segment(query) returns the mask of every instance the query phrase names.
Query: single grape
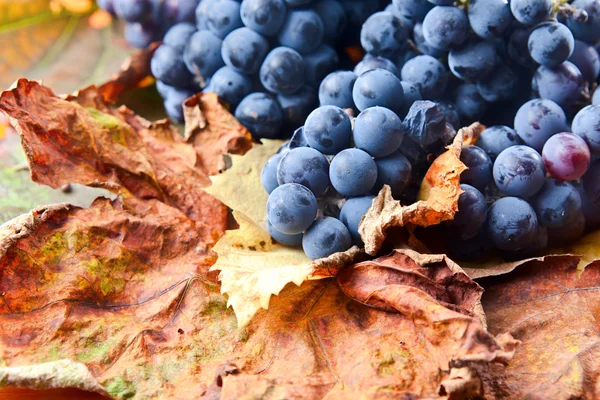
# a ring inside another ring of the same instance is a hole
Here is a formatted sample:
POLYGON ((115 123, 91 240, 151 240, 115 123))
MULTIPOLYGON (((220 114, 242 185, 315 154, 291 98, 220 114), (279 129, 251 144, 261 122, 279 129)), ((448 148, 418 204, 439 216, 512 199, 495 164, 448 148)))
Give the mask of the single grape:
POLYGON ((322 81, 319 88, 319 101, 321 106, 327 105, 331 105, 339 107, 343 109, 348 108, 355 108, 354 102, 352 96, 352 91, 358 75, 351 71, 336 71, 326 76, 322 81))
POLYGON ((333 155, 350 146, 350 142, 352 134, 352 128, 349 116, 340 108, 335 106, 321 106, 310 113, 306 120, 303 131, 307 142, 309 146, 316 149, 324 154, 333 155))
POLYGON ((404 127, 401 119, 392 111, 384 107, 370 107, 361 112, 354 121, 353 140, 356 147, 365 151, 373 157, 385 157, 395 152, 400 146, 404 137, 404 127))
POLYGON ((510 7, 513 15, 516 20, 525 25, 532 25, 540 23, 548 19, 552 13, 552 0, 510 0, 510 7))
POLYGON ((491 158, 495 159, 501 152, 509 147, 522 144, 522 141, 513 129, 507 126, 499 125, 491 126, 485 129, 480 135, 476 143, 476 145, 486 151, 491 158))
POLYGON ((488 104, 481 95, 476 84, 469 83, 465 83, 456 88, 454 96, 454 102, 460 117, 465 120, 474 121, 482 117, 486 112, 488 108, 488 104))
POLYGON ((240 9, 241 18, 245 26, 260 34, 268 36, 276 34, 285 22, 287 10, 286 3, 282 0, 243 0, 240 9))
POLYGON ((207 30, 195 32, 190 38, 184 50, 184 61, 189 71, 196 76, 207 82, 210 77, 220 68, 225 65, 221 55, 222 40, 211 32, 207 30))
POLYGON ((281 108, 283 115, 283 121, 285 129, 294 129, 303 124, 310 112, 318 106, 318 100, 314 89, 310 87, 305 86, 293 94, 289 95, 278 95, 277 100, 281 108))
POLYGON ((379 12, 370 16, 365 22, 362 27, 360 37, 361 44, 366 52, 375 56, 379 56, 389 58, 394 58, 400 55, 406 45, 407 37, 407 33, 402 25, 401 21, 391 13, 385 12, 379 12))
POLYGON ((568 131, 567 120, 564 112, 560 106, 551 100, 545 99, 533 99, 523 104, 516 113, 514 120, 514 129, 524 143, 538 151, 541 151, 545 143, 553 134, 561 132, 568 131))
POLYGON ((532 87, 536 87, 540 97, 551 100, 563 107, 567 107, 572 105, 580 98, 583 87, 583 78, 578 68, 570 62, 566 61, 556 67, 550 68, 541 65, 537 70, 533 78, 532 87))
POLYGON ((316 198, 324 195, 329 186, 329 163, 326 157, 317 150, 307 147, 298 147, 285 153, 278 165, 277 172, 277 177, 279 185, 290 183, 297 183, 305 186, 312 191, 316 198))
POLYGON ((289 183, 275 188, 270 194, 267 203, 267 217, 275 229, 286 234, 298 234, 304 232, 313 222, 317 213, 317 200, 311 191, 303 185, 293 183, 289 183))
POLYGON ((546 22, 537 26, 531 33, 528 40, 528 49, 533 59, 538 63, 547 67, 555 67, 567 60, 574 51, 575 43, 573 35, 565 25, 557 22, 546 22))
POLYGON ((336 51, 330 46, 323 44, 314 51, 303 56, 305 63, 305 80, 306 84, 317 88, 323 78, 336 69, 339 59, 336 51))
POLYGON ((240 3, 233 0, 220 0, 220 1, 209 6, 206 17, 207 17, 207 26, 210 31, 220 38, 223 39, 234 30, 243 26, 242 20, 240 16, 240 3))
POLYGON ((301 55, 293 49, 285 47, 277 47, 268 54, 260 69, 260 80, 266 89, 274 93, 287 95, 292 94, 298 90, 304 85, 305 63, 301 55))
POLYGON ((586 19, 579 18, 577 14, 570 15, 567 20, 567 24, 577 39, 592 43, 600 40, 600 0, 574 0, 571 4, 576 10, 583 11, 588 15, 586 19))
POLYGON ((402 68, 401 73, 402 80, 416 85, 424 99, 435 99, 441 96, 447 87, 448 77, 446 68, 436 59, 428 55, 420 55, 406 62, 402 68))
POLYGON ((330 167, 330 179, 332 185, 341 195, 351 197, 366 195, 373 187, 377 178, 377 166, 371 156, 365 152, 359 149, 352 148, 343 150, 336 155, 331 162, 330 167))
POLYGON ((423 101, 415 101, 411 107, 403 122, 406 129, 406 133, 410 139, 419 145, 423 150, 434 144, 440 141, 445 134, 447 129, 447 122, 445 116, 436 103, 425 100, 423 101))
POLYGON ((582 203, 579 193, 575 187, 570 183, 552 178, 548 178, 541 190, 532 199, 531 204, 536 212, 540 224, 548 228, 558 228, 571 222, 577 215, 580 212, 582 203))
POLYGON ((448 50, 444 50, 436 48, 428 43, 425 38, 423 32, 423 25, 420 21, 414 25, 413 30, 413 39, 415 44, 417 48, 422 54, 431 56, 435 58, 441 58, 447 55, 448 50))
POLYGON ((580 110, 575 116, 572 123, 572 132, 583 138, 587 144, 592 154, 596 155, 600 154, 600 104, 596 105, 589 105, 580 110))
POLYGON ((323 22, 317 13, 309 9, 290 10, 287 15, 286 19, 278 35, 278 39, 280 44, 291 48, 297 51, 301 54, 306 54, 316 50, 320 46, 323 41, 324 33, 324 26, 323 22))
POLYGON ((382 69, 386 70, 399 77, 400 74, 395 64, 387 58, 371 56, 368 54, 354 67, 354 73, 358 76, 362 75, 365 72, 376 69, 382 69))
POLYGON ((343 33, 348 23, 348 18, 344 9, 338 0, 322 0, 314 3, 314 10, 321 18, 324 23, 324 41, 331 43, 337 40, 343 33))
POLYGON ((357 78, 353 88, 353 97, 354 103, 359 110, 362 111, 369 107, 378 106, 385 107, 397 113, 401 110, 404 97, 402 86, 399 79, 393 74, 386 70, 380 69, 375 69, 366 72, 357 78))
POLYGON ((548 241, 551 246, 562 246, 570 244, 580 238, 585 231, 586 223, 585 217, 582 211, 579 211, 574 219, 568 223, 557 228, 548 228, 548 241))
POLYGON ((475 34, 484 39, 490 39, 500 37, 510 28, 513 18, 508 1, 504 0, 471 0, 469 4, 468 15, 470 25, 475 34))
POLYGON ((252 83, 249 77, 238 72, 228 66, 224 66, 215 72, 211 79, 206 91, 213 92, 217 94, 230 105, 234 109, 252 90, 252 83))
POLYGON ((197 30, 195 25, 187 22, 181 22, 171 27, 166 33, 163 39, 163 44, 170 46, 178 51, 182 54, 186 46, 191 37, 197 30))
POLYGON ((226 36, 222 43, 221 55, 226 65, 240 73, 249 75, 254 74, 258 71, 269 50, 269 44, 266 38, 246 27, 242 27, 233 31, 226 36))
POLYGON ((303 235, 302 233, 296 234, 291 235, 280 232, 274 228, 272 224, 267 220, 267 229, 272 239, 284 246, 293 247, 297 247, 301 246, 302 242, 303 235))
POLYGON ((484 193, 486 187, 492 180, 492 161, 488 154, 482 149, 476 146, 465 146, 461 152, 460 159, 469 169, 463 172, 462 173, 460 179, 461 182, 472 186, 484 193))
POLYGON ((340 221, 334 218, 329 217, 325 217, 314 222, 304 234, 302 241, 302 246, 305 253, 309 258, 313 260, 327 257, 335 253, 348 250, 352 245, 352 239, 350 233, 344 224, 340 221))
POLYGON ((375 196, 369 195, 365 196, 351 198, 346 201, 342 207, 340 212, 339 219, 348 229, 355 243, 362 244, 362 240, 359 233, 358 229, 363 216, 364 216, 370 207, 375 196))
POLYGON ((568 60, 576 66, 580 71, 585 82, 593 82, 600 76, 600 57, 596 49, 592 46, 584 42, 575 39, 574 51, 568 60))
POLYGON ((491 42, 479 41, 472 41, 459 48, 453 49, 449 52, 448 59, 448 64, 451 71, 457 78, 468 81, 477 81, 486 78, 489 73, 493 70, 496 63, 496 50, 494 46, 491 42))
POLYGON ((389 156, 375 159, 375 163, 377 167, 377 179, 371 193, 377 193, 386 185, 390 186, 393 198, 400 198, 403 193, 404 189, 410 181, 412 172, 412 166, 409 160, 404 155, 399 152, 395 152, 389 156))
POLYGON ((262 170, 261 175, 261 183, 264 189, 270 194, 273 190, 279 186, 277 175, 277 169, 282 157, 283 157, 284 153, 277 153, 269 158, 269 159, 265 164, 262 170))
POLYGON ((447 226, 449 226, 453 235, 457 235, 458 240, 466 240, 476 236, 486 221, 488 208, 485 197, 477 188, 467 184, 460 184, 463 193, 460 194, 458 201, 458 210, 455 214, 453 220, 447 221, 447 226))
POLYGON ((540 190, 544 183, 545 172, 543 160, 539 154, 533 149, 529 147, 521 145, 517 145, 508 148, 499 154, 493 165, 493 174, 494 180, 498 189, 510 196, 517 196, 525 198, 532 196, 540 190))
POLYGON ((178 87, 187 87, 192 83, 193 77, 187 69, 183 59, 183 55, 174 48, 167 45, 162 45, 157 48, 152 57, 150 65, 153 76, 167 84, 178 87))
POLYGON ((538 221, 534 210, 529 203, 522 199, 515 197, 505 197, 495 201, 490 207, 487 222, 487 228, 488 234, 493 243, 498 249, 506 251, 514 251, 524 249, 534 242, 536 233, 538 232, 538 221))
POLYGON ((590 151, 584 140, 580 137, 572 133, 566 132, 553 135, 545 144, 543 148, 542 155, 545 165, 547 171, 554 177, 561 180, 575 180, 580 178, 587 170, 590 164, 590 151))
POLYGON ((446 101, 437 101, 436 104, 440 111, 445 115, 447 123, 449 123, 455 130, 459 130, 462 126, 460 121, 460 117, 459 112, 457 106, 453 103, 446 101))
POLYGON ((423 34, 428 44, 438 49, 447 50, 461 46, 466 39, 469 28, 469 23, 466 14, 462 9, 452 6, 437 6, 428 12, 423 22, 423 34))
POLYGON ((248 95, 240 102, 235 111, 235 117, 252 133, 255 138, 265 138, 274 139, 279 137, 281 133, 281 128, 283 120, 283 116, 281 108, 276 100, 270 94, 254 92, 248 95))
POLYGON ((211 8, 213 4, 220 2, 220 0, 200 0, 195 10, 195 14, 196 24, 198 30, 208 30, 207 21, 208 17, 207 16, 209 8, 211 8))
POLYGON ((477 87, 480 94, 487 102, 497 102, 512 100, 519 92, 518 85, 518 78, 516 74, 508 65, 501 63, 497 63, 494 69, 490 72, 486 78, 477 82, 477 87))

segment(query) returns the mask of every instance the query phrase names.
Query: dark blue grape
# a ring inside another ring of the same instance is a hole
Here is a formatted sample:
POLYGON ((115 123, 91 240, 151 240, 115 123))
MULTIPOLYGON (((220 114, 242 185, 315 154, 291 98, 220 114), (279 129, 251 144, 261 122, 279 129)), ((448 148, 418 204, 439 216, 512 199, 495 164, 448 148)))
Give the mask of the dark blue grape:
POLYGON ((426 149, 431 145, 439 142, 446 132, 447 128, 447 122, 445 116, 436 103, 429 101, 415 101, 411 107, 403 122, 406 129, 406 133, 410 139, 419 145, 422 149, 426 149))
POLYGON ((324 195, 329 186, 329 164, 327 158, 317 150, 307 147, 298 147, 285 153, 278 165, 277 172, 277 178, 279 185, 290 183, 297 183, 305 186, 312 191, 316 197, 320 197, 324 195))
POLYGON ((278 39, 280 44, 291 48, 297 51, 301 54, 306 54, 316 50, 320 46, 323 41, 324 33, 324 26, 323 22, 317 13, 312 10, 306 9, 301 10, 292 10, 288 12, 285 22, 278 35, 278 39))
POLYGON ((330 178, 332 186, 343 196, 352 197, 366 195, 373 187, 377 178, 377 166, 371 156, 365 152, 359 149, 352 148, 344 150, 337 154, 330 163, 330 178))
POLYGON ((460 186, 463 191, 458 200, 458 210, 455 215, 453 220, 446 222, 450 228, 452 233, 460 240, 465 240, 470 239, 476 236, 486 221, 488 208, 485 197, 477 188, 467 184, 461 184, 460 186))
POLYGON ((585 107, 577 113, 572 122, 572 132, 578 135, 584 139, 593 155, 600 154, 600 104, 596 105, 590 105, 585 107))
POLYGON ((252 91, 252 83, 249 77, 238 72, 228 66, 224 66, 215 72, 210 81, 209 86, 204 90, 216 93, 224 100, 234 108, 252 91))
POLYGON ((568 131, 567 122, 565 114, 561 107, 553 101, 545 99, 533 99, 523 104, 516 113, 514 121, 514 129, 524 143, 538 151, 542 150, 543 146, 550 136, 558 132, 568 131))
POLYGON ((334 106, 322 106, 311 112, 307 118, 303 129, 304 135, 309 146, 318 150, 324 154, 330 155, 335 154, 350 146, 352 131, 350 119, 346 113, 341 108, 334 106))
POLYGON ((142 22, 148 17, 151 10, 151 0, 114 0, 113 5, 114 11, 118 17, 128 22, 142 22))
POLYGON ((258 71, 268 52, 269 48, 269 43, 264 37, 248 28, 242 27, 233 31, 224 38, 222 45, 221 54, 225 64, 240 73, 249 75, 254 74, 258 71))
POLYGON ((273 35, 277 33, 285 22, 287 6, 283 0, 243 0, 240 9, 241 18, 245 26, 263 35, 273 35))
POLYGON ((169 85, 180 87, 189 87, 193 80, 193 77, 187 69, 183 59, 183 55, 174 48, 167 45, 161 45, 154 53, 150 64, 152 73, 155 78, 160 80, 169 85))
POLYGON ((234 30, 243 26, 242 20, 240 16, 240 4, 233 0, 220 0, 220 1, 209 6, 206 17, 207 25, 208 29, 221 39, 223 39, 234 30))
POLYGON ((348 229, 355 243, 362 244, 362 241, 358 229, 363 216, 364 216, 370 207, 375 196, 369 195, 365 196, 351 198, 346 201, 342 207, 339 215, 339 219, 348 229))
POLYGON ((410 108, 414 102, 423 99, 420 92, 419 87, 415 84, 405 81, 400 81, 404 92, 404 99, 402 108, 400 114, 397 114, 401 117, 404 118, 408 112, 410 108))
POLYGON ((280 232, 274 228, 272 224, 267 220, 267 229, 272 239, 273 239, 280 244, 289 247, 297 247, 301 246, 302 242, 303 235, 302 233, 291 235, 280 232))
POLYGON ((510 27, 513 19, 509 4, 506 0, 471 0, 469 4, 468 15, 470 25, 474 32, 480 37, 484 39, 501 38, 510 27))
POLYGON ((568 223, 558 228, 547 228, 548 232, 548 241, 550 246, 562 246, 570 244, 580 238, 584 233, 586 225, 585 217, 582 211, 579 211, 574 219, 568 223))
POLYGON ((280 137, 283 120, 282 110, 277 101, 271 96, 265 93, 251 93, 244 98, 237 107, 235 111, 235 117, 252 133, 255 138, 265 138, 274 139, 280 137))
POLYGON ((322 0, 314 3, 314 10, 321 18, 324 23, 324 41, 331 43, 337 40, 343 33, 348 23, 348 19, 345 10, 338 0, 322 0))
POLYGON ((327 257, 335 253, 348 250, 352 245, 352 239, 350 233, 344 224, 335 218, 327 217, 315 221, 304 234, 302 241, 302 246, 305 253, 309 258, 314 260, 327 257))
POLYGON ((534 210, 526 201, 516 197, 505 197, 495 201, 489 209, 487 224, 487 228, 488 234, 493 243, 498 249, 506 251, 514 251, 524 249, 534 242, 536 234, 538 231, 538 221, 534 210))
POLYGON ((124 36, 129 44, 137 48, 146 48, 153 42, 160 40, 160 30, 157 26, 150 22, 146 22, 142 23, 126 23, 124 30, 124 36))
POLYGON ((540 64, 549 67, 554 67, 562 63, 568 59, 573 52, 575 44, 573 35, 565 25, 557 22, 546 22, 537 26, 531 33, 528 40, 528 49, 533 59, 540 64))
POLYGON ((575 0, 570 4, 578 10, 586 12, 587 18, 584 20, 575 15, 570 15, 567 21, 568 26, 571 30, 576 38, 591 43, 600 40, 600 0, 575 0))
POLYGON ((552 178, 548 178, 542 188, 530 202, 536 212, 540 224, 548 228, 558 228, 570 222, 576 218, 581 209, 582 203, 579 193, 575 187, 570 183, 552 178))
POLYGON ((348 108, 355 108, 354 102, 352 96, 352 91, 358 75, 351 71, 335 71, 324 78, 320 85, 318 94, 320 105, 331 105, 339 107, 343 109, 348 108))
POLYGON ((584 189, 586 194, 586 198, 589 203, 596 209, 600 209, 600 162, 596 160, 590 167, 582 179, 584 189))
POLYGON ((292 183, 279 186, 270 193, 267 203, 267 216, 268 220, 273 226, 278 231, 289 235, 303 233, 313 222, 317 213, 317 200, 311 191, 303 185, 292 183))
POLYGON ((412 173, 412 166, 409 160, 404 155, 399 152, 395 152, 389 156, 375 159, 375 163, 377 167, 377 179, 372 191, 373 193, 377 193, 386 185, 390 186, 394 198, 399 198, 401 197, 406 186, 410 181, 412 173))
POLYGON ((292 94, 298 90, 304 85, 305 67, 305 63, 301 55, 293 49, 285 47, 277 47, 268 54, 260 69, 260 80, 266 89, 274 93, 287 95, 292 94))
POLYGON ((493 69, 496 63, 496 51, 494 45, 490 42, 478 41, 480 42, 471 42, 459 48, 450 50, 448 57, 448 65, 453 74, 460 79, 468 81, 477 81, 485 78, 493 69))
POLYGON ((499 125, 491 126, 485 129, 480 135, 476 143, 476 145, 486 151, 489 156, 494 159, 504 150, 515 145, 519 145, 523 143, 519 137, 513 129, 507 126, 499 125))
POLYGON ((413 36, 414 42, 418 50, 425 55, 431 56, 435 58, 439 58, 443 57, 447 54, 448 50, 438 49, 428 43, 425 39, 423 32, 423 25, 420 21, 414 25, 413 30, 413 36))
POLYGON ((446 68, 436 59, 428 55, 421 55, 407 61, 402 68, 401 73, 402 80, 416 85, 424 99, 435 99, 441 96, 447 87, 448 77, 446 68))
POLYGON ((465 12, 459 8, 451 6, 437 6, 428 12, 423 22, 423 34, 428 44, 438 49, 447 50, 461 46, 466 39, 469 28, 469 23, 465 12))
POLYGON ((183 89, 171 87, 164 99, 164 104, 165 110, 169 118, 174 121, 181 124, 184 123, 184 118, 183 107, 182 103, 188 98, 196 94, 188 89, 183 89))
POLYGON ((358 76, 362 75, 364 72, 375 69, 383 69, 387 70, 392 73, 398 77, 401 76, 396 66, 393 62, 386 58, 382 57, 377 57, 371 56, 367 54, 354 68, 354 73, 358 76))
POLYGON ((493 174, 494 180, 498 189, 510 196, 516 196, 525 198, 533 196, 541 189, 544 184, 545 172, 543 160, 539 153, 529 147, 521 145, 517 145, 508 148, 500 153, 496 159, 493 166, 493 174))
POLYGON ((583 89, 583 79, 581 73, 577 67, 570 62, 566 61, 561 64, 552 68, 541 66, 538 68, 533 78, 532 86, 536 87, 540 97, 546 99, 552 100, 559 105, 565 108, 574 104, 579 98, 583 89))
POLYGON ((354 103, 360 111, 373 106, 380 106, 388 108, 395 112, 400 112, 404 98, 402 86, 399 79, 389 71, 381 69, 374 69, 366 72, 357 78, 353 88, 353 97, 354 103))
POLYGON ((401 13, 393 4, 389 4, 384 10, 385 11, 393 14, 400 20, 402 25, 408 34, 413 30, 416 20, 412 16, 401 13))
POLYGON ((508 66, 499 62, 486 78, 477 82, 477 87, 482 97, 489 102, 497 102, 511 100, 519 93, 518 82, 518 78, 514 71, 508 66))
POLYGON ((461 182, 472 186, 484 193, 486 187, 492 180, 492 168, 493 162, 487 153, 482 149, 476 146, 465 146, 461 152, 460 159, 469 169, 463 172, 462 173, 460 179, 461 182))
POLYGON ((465 83, 456 88, 455 93, 454 102, 460 117, 463 119, 472 121, 480 119, 486 112, 488 108, 488 104, 481 95, 476 84, 465 83))
POLYGON ((323 44, 314 51, 303 56, 305 63, 305 83, 316 88, 327 75, 336 69, 339 61, 339 58, 336 51, 330 46, 323 44))
POLYGON ((462 126, 460 120, 460 116, 457 108, 455 104, 450 102, 444 101, 437 101, 436 104, 441 112, 445 115, 447 123, 449 123, 455 130, 459 130, 462 126))
POLYGON ((222 40, 206 29, 195 33, 191 36, 184 52, 184 60, 187 67, 190 72, 201 79, 206 83, 211 76, 220 68, 225 65, 221 55, 222 40))
POLYGON ((596 80, 600 74, 600 57, 596 49, 592 46, 584 42, 575 39, 575 44, 573 54, 569 57, 569 61, 573 63, 580 71, 585 82, 592 82, 596 80))
POLYGON ((370 16, 363 25, 361 31, 361 44, 365 51, 370 54, 387 58, 394 58, 400 55, 406 44, 407 38, 407 33, 402 25, 401 21, 391 13, 385 12, 379 12, 370 16))
POLYGON ((280 161, 284 154, 285 153, 277 153, 269 158, 263 167, 261 174, 261 183, 266 192, 270 194, 273 190, 279 186, 277 175, 277 169, 280 161))
POLYGON ((282 110, 284 126, 288 129, 294 129, 302 125, 312 110, 314 110, 318 105, 318 100, 314 89, 310 87, 305 86, 293 94, 289 95, 278 95, 277 100, 282 110))
POLYGON ((354 121, 353 140, 356 147, 365 151, 373 157, 385 157, 395 152, 400 146, 404 137, 404 127, 401 119, 392 111, 384 107, 371 107, 362 111, 354 121))
POLYGON ((175 49, 181 53, 183 52, 192 35, 197 31, 196 27, 192 24, 187 22, 181 22, 171 27, 166 33, 163 39, 163 43, 175 49))
POLYGON ((515 19, 525 25, 534 25, 545 21, 552 15, 552 0, 510 0, 510 8, 515 19))
POLYGON ((220 2, 220 0, 200 0, 195 10, 195 14, 196 24, 198 30, 208 30, 207 19, 208 10, 212 7, 213 4, 220 2))
POLYGON ((428 12, 433 8, 433 5, 426 0, 392 0, 393 4, 399 13, 412 17, 416 21, 422 21, 425 17, 428 12))

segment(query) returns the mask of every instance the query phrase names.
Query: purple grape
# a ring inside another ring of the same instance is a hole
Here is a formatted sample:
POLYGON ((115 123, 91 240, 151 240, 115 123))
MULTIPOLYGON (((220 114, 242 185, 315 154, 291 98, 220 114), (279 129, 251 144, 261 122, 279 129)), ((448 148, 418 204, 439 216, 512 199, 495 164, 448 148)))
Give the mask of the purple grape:
POLYGON ((490 208, 487 223, 487 228, 488 234, 491 240, 498 249, 506 251, 514 251, 524 249, 534 242, 536 234, 538 230, 538 221, 534 209, 524 200, 517 197, 505 197, 495 201, 490 208))
POLYGON ((447 224, 458 237, 459 240, 464 240, 472 238, 477 235, 486 220, 488 207, 484 195, 474 187, 467 184, 461 184, 460 186, 463 192, 459 197, 458 204, 458 210, 455 215, 453 220, 447 222, 447 224))
POLYGON ((476 145, 486 151, 491 158, 494 159, 505 149, 512 146, 522 144, 521 140, 513 129, 509 127, 501 125, 498 125, 489 127, 482 132, 477 140, 476 145))
POLYGON ((532 87, 535 87, 541 98, 552 100, 562 107, 567 107, 572 105, 580 98, 583 87, 583 78, 578 68, 572 62, 566 61, 552 68, 544 66, 540 66, 537 70, 532 80, 532 87))
POLYGON ((486 187, 492 180, 492 161, 488 154, 482 149, 476 146, 467 146, 462 149, 460 160, 469 168, 461 174, 460 181, 474 187, 483 193, 486 187))
POLYGON ((514 129, 524 143, 538 151, 541 151, 545 143, 553 134, 561 132, 568 131, 567 120, 564 112, 559 105, 552 101, 547 99, 533 99, 523 104, 516 113, 514 120, 514 129))
MULTIPOLYGON (((572 122, 572 132, 583 138, 586 142, 592 154, 596 155, 600 154, 600 104, 596 105, 591 105, 585 107, 577 113, 572 122)), ((598 89, 596 89, 596 93, 598 93, 598 89)))
POLYGON ((542 189, 532 198, 531 203, 535 211, 540 224, 548 228, 558 228, 572 222, 581 211, 582 204, 580 195, 576 188, 570 183, 551 178, 546 180, 542 189))
POLYGON ((554 177, 561 180, 576 180, 583 176, 590 164, 590 151, 584 140, 580 137, 572 133, 566 132, 553 135, 545 144, 542 151, 542 155, 547 172, 554 177))
POLYGON ((503 151, 496 159, 493 166, 493 175, 496 185, 500 190, 508 195, 526 198, 532 196, 538 192, 544 184, 545 173, 543 159, 534 149, 521 145, 510 147, 503 151))

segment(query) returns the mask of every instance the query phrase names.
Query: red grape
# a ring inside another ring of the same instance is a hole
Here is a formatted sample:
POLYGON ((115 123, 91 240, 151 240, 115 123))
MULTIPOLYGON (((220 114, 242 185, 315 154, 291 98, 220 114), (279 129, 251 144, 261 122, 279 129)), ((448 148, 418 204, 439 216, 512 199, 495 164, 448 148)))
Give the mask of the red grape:
POLYGON ((547 171, 554 177, 561 180, 572 180, 579 179, 586 172, 589 167, 591 154, 586 142, 579 136, 569 132, 562 132, 554 135, 548 139, 543 148, 542 155, 547 171))

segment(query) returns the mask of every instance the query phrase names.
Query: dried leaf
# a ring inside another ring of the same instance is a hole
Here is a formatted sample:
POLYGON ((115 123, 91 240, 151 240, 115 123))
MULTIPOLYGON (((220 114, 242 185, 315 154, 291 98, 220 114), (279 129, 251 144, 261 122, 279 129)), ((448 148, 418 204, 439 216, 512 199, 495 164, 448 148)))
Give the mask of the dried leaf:
POLYGON ((465 139, 469 144, 483 129, 482 125, 476 123, 460 130, 448 150, 434 161, 428 171, 422 184, 419 195, 420 200, 408 206, 404 206, 398 201, 393 198, 389 187, 385 186, 374 200, 372 205, 364 217, 359 227, 359 231, 364 242, 366 252, 371 255, 376 255, 386 238, 386 232, 389 228, 413 225, 424 227, 438 224, 443 221, 452 219, 457 209, 458 198, 461 193, 459 178, 466 167, 460 160, 460 153, 465 139))

